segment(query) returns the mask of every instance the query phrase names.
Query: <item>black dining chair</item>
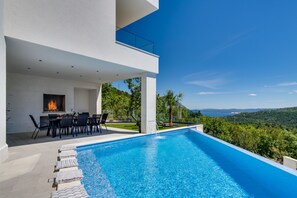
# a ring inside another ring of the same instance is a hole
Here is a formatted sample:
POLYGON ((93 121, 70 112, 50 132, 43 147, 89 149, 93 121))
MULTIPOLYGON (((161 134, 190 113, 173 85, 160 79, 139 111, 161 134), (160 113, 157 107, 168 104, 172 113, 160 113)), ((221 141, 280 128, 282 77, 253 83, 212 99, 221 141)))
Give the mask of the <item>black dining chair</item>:
POLYGON ((85 116, 89 117, 89 112, 81 112, 83 113, 79 113, 79 115, 87 115, 85 116))
POLYGON ((49 123, 41 122, 38 124, 35 119, 32 115, 29 115, 29 116, 31 119, 34 125, 35 129, 33 132, 32 136, 30 137, 36 139, 38 135, 38 133, 42 130, 48 129, 49 125, 47 124, 49 123))
POLYGON ((88 125, 90 126, 91 135, 94 127, 95 127, 97 132, 103 133, 102 132, 100 128, 101 114, 93 114, 91 118, 90 117, 88 125))
POLYGON ((52 137, 55 137, 56 135, 56 128, 58 127, 57 123, 58 123, 56 119, 60 116, 57 114, 48 114, 49 125, 47 135, 49 135, 51 130, 52 134, 52 137))
POLYGON ((58 126, 59 130, 59 135, 61 140, 61 137, 62 133, 67 134, 65 133, 69 134, 69 130, 70 128, 72 135, 73 133, 73 128, 72 130, 73 124, 73 119, 72 115, 64 115, 61 120, 58 126))
MULTIPOLYGON (((86 131, 88 135, 87 125, 88 117, 88 115, 84 114, 79 114, 76 119, 76 122, 73 123, 73 127, 75 127, 73 129, 76 134, 76 137, 79 131, 84 132, 86 131)), ((73 135, 74 137, 74 132, 73 135)))
POLYGON ((107 129, 106 122, 108 115, 108 113, 104 113, 101 118, 101 119, 99 123, 100 123, 99 126, 101 131, 102 127, 100 126, 104 125, 106 129, 107 132, 108 130, 107 129))
POLYGON ((58 114, 48 114, 48 116, 49 120, 54 119, 56 119, 58 116, 58 114))

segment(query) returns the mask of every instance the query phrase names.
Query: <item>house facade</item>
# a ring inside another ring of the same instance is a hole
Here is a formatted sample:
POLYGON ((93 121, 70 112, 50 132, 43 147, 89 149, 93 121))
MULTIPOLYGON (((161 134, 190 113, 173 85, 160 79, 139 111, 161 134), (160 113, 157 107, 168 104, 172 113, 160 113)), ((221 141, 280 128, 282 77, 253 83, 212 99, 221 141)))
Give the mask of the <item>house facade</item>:
POLYGON ((38 121, 40 116, 45 116, 53 111, 62 113, 79 112, 101 113, 101 84, 136 77, 141 77, 141 114, 142 132, 151 133, 156 130, 156 76, 158 72, 158 56, 143 47, 149 44, 136 44, 138 37, 132 34, 128 36, 135 40, 135 45, 117 40, 117 31, 157 10, 159 5, 158 0, 78 0, 74 1, 66 0, 29 0, 25 1, 19 0, 0 0, 0 82, 1 99, 0 104, 0 159, 5 159, 7 154, 6 133, 32 132, 34 128, 28 114, 32 114, 38 121))

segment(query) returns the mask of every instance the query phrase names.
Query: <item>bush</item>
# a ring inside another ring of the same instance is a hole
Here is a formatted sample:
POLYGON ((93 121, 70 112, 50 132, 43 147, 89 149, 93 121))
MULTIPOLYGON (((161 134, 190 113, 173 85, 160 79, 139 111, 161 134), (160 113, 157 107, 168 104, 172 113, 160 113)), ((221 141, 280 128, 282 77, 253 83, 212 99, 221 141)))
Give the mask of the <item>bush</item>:
POLYGON ((265 157, 281 162, 284 155, 287 155, 294 158, 297 158, 297 137, 294 132, 279 127, 268 125, 260 125, 231 123, 221 118, 214 118, 204 116, 200 117, 200 122, 204 125, 205 133, 206 133, 219 138, 225 141, 258 154, 265 157))

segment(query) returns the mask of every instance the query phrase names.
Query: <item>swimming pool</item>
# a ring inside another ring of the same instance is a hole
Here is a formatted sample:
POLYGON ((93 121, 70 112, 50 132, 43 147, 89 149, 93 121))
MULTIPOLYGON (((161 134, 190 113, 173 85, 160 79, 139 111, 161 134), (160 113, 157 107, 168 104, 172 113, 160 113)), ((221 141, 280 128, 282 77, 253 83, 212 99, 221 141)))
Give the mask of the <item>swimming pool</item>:
POLYGON ((189 129, 184 129, 164 133, 157 135, 151 135, 78 147, 78 157, 79 167, 83 170, 84 176, 82 182, 91 197, 210 197, 294 197, 297 193, 297 174, 290 170, 282 166, 239 148, 197 131, 189 129))

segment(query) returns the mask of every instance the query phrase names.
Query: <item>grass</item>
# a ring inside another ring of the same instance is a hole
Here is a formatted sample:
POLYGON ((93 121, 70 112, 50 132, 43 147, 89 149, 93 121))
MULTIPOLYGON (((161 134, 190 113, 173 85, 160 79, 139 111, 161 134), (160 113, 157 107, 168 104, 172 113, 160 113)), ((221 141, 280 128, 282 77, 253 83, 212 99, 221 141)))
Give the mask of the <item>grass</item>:
POLYGON ((138 131, 138 128, 135 123, 129 123, 121 124, 115 123, 111 124, 110 123, 106 124, 108 126, 106 127, 111 127, 123 129, 138 131))
MULTIPOLYGON (((117 128, 131 130, 138 131, 138 128, 135 123, 126 123, 124 124, 120 123, 122 124, 116 123, 110 123, 106 124, 108 127, 112 127, 117 128)), ((163 130, 175 128, 187 126, 186 124, 179 124, 176 126, 171 127, 167 126, 160 126, 159 124, 158 129, 159 130, 163 130)))
POLYGON ((159 130, 164 130, 169 129, 183 127, 188 125, 185 124, 179 124, 171 127, 167 126, 162 126, 158 125, 158 130, 161 131, 159 130))

